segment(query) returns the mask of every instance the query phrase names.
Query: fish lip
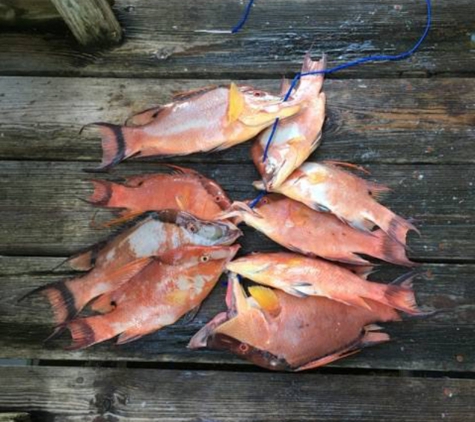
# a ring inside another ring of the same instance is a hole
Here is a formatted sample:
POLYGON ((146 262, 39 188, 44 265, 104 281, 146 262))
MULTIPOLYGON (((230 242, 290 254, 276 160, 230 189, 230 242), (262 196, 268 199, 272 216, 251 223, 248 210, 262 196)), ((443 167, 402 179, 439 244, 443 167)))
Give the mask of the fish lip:
POLYGON ((194 335, 193 336, 186 347, 189 349, 196 349, 203 348, 207 347, 208 340, 214 333, 215 329, 224 323, 229 319, 227 312, 220 312, 213 318, 194 335))

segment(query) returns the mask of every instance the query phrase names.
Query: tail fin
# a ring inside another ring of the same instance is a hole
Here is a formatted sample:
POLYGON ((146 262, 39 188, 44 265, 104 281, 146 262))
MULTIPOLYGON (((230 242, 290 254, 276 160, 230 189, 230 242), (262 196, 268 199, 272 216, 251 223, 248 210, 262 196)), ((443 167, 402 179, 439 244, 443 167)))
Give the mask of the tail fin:
POLYGON ((401 216, 394 215, 392 219, 389 224, 389 229, 388 227, 387 233, 390 237, 394 239, 406 247, 406 237, 408 232, 412 230, 416 232, 416 233, 420 235, 419 230, 412 224, 408 221, 404 220, 401 216))
POLYGON ((102 147, 103 153, 101 165, 98 170, 107 170, 116 165, 125 159, 135 154, 135 151, 130 151, 127 147, 126 137, 124 133, 125 130, 130 131, 134 129, 108 123, 100 122, 96 122, 85 126, 81 129, 81 133, 85 127, 92 126, 98 127, 102 138, 102 147))
POLYGON ((20 301, 33 294, 39 293, 45 296, 50 303, 52 309, 54 321, 58 325, 62 324, 66 321, 70 320, 76 316, 80 309, 76 305, 75 297, 66 284, 69 280, 64 280, 56 282, 35 289, 18 300, 20 301))
POLYGON ((94 191, 88 199, 87 202, 95 206, 106 207, 109 203, 112 197, 113 193, 113 189, 114 183, 109 181, 103 180, 96 180, 94 179, 89 181, 93 184, 94 191))
POLYGON ((412 285, 413 278, 418 274, 413 271, 394 280, 390 285, 386 286, 385 297, 387 305, 411 315, 423 315, 428 313, 421 310, 417 305, 412 285))
POLYGON ((374 255, 377 258, 396 265, 400 265, 408 267, 413 267, 419 264, 413 262, 409 260, 406 254, 406 248, 400 243, 394 240, 390 237, 382 230, 379 229, 371 233, 377 238, 375 248, 374 255))
POLYGON ((68 350, 73 350, 84 349, 100 342, 105 341, 115 336, 120 333, 115 331, 107 318, 103 316, 94 316, 92 317, 76 319, 68 323, 65 327, 70 331, 72 339, 72 344, 64 349, 68 350))

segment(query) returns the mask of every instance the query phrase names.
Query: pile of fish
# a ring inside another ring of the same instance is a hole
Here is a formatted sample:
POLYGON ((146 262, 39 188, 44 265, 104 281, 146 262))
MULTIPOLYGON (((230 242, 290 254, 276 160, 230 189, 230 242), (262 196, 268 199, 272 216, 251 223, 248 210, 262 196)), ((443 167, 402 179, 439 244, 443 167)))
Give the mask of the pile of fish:
MULTIPOLYGON (((124 227, 110 238, 69 259, 74 270, 88 271, 79 277, 54 283, 37 289, 50 301, 56 324, 55 336, 67 328, 73 337, 70 349, 84 348, 117 336, 117 344, 126 343, 171 324, 197 309, 213 288, 224 271, 228 271, 227 311, 218 314, 190 339, 189 348, 224 349, 267 369, 298 371, 318 367, 354 353, 364 347, 388 341, 389 337, 376 323, 401 320, 401 314, 424 315, 417 305, 411 283, 413 273, 401 277, 389 285, 365 279, 372 270, 371 258, 409 267, 416 265, 406 257, 406 235, 416 227, 377 202, 388 187, 360 178, 345 168, 360 169, 352 164, 337 162, 305 162, 321 141, 326 99, 322 91, 323 75, 303 77, 292 96, 285 102, 282 96, 288 89, 288 82, 284 80, 280 96, 246 86, 211 86, 176 95, 172 103, 146 110, 129 118, 123 126, 106 123, 92 123, 101 132, 103 153, 101 170, 107 169, 130 157, 171 156, 222 150, 256 137, 251 149, 252 158, 262 178, 253 185, 266 193, 256 200, 232 202, 218 184, 193 170, 171 165, 172 172, 129 177, 121 183, 93 179, 94 190, 88 201, 95 206, 107 208, 119 214, 109 225, 124 223, 124 227), (290 251, 269 253, 259 252, 233 260, 240 246, 233 244, 242 234, 236 225, 241 223, 253 227, 290 251), (241 277, 255 283, 245 289, 241 277), (92 316, 79 315, 86 308, 93 312, 92 316), (277 118, 280 122, 275 130, 271 128, 277 118), (270 135, 274 141, 267 146, 270 135)), ((325 59, 314 61, 305 56, 302 72, 325 69, 325 59)))

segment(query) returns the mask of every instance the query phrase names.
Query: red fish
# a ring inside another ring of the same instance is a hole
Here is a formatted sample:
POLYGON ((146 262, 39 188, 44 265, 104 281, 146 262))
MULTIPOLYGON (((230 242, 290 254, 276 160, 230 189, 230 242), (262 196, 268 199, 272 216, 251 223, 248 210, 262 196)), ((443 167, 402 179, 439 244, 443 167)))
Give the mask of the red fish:
POLYGON ((126 284, 100 300, 108 313, 102 315, 76 319, 68 323, 66 327, 70 330, 73 342, 69 349, 81 349, 118 336, 117 344, 128 343, 175 322, 188 312, 200 305, 214 287, 226 265, 234 257, 240 245, 207 247, 197 246, 185 246, 168 252, 156 259, 126 284))
POLYGON ((382 328, 374 323, 400 320, 398 313, 392 308, 370 301, 371 310, 350 306, 322 297, 314 297, 298 298, 281 291, 259 286, 249 287, 250 297, 246 297, 243 289, 235 277, 228 285, 227 303, 228 311, 220 313, 196 334, 191 340, 188 347, 194 349, 204 347, 212 349, 227 350, 262 367, 273 370, 302 371, 322 366, 357 352, 362 348, 389 341, 389 335, 378 331, 382 328))
MULTIPOLYGON (((369 231, 376 225, 391 237, 404 245, 406 244, 406 236, 408 231, 413 230, 419 233, 413 225, 377 202, 378 197, 390 189, 382 185, 362 179, 329 163, 320 163, 306 162, 298 169, 281 185, 273 191, 301 202, 313 209, 323 211, 330 211, 340 219, 360 230, 369 231)), ((257 182, 255 186, 262 188, 262 182, 257 182)))
POLYGON ((248 225, 258 230, 279 244, 293 251, 312 257, 318 256, 327 259, 355 265, 365 265, 370 263, 360 255, 370 256, 399 265, 410 266, 416 265, 407 258, 404 246, 392 239, 380 229, 370 233, 357 230, 344 223, 332 214, 315 211, 302 203, 278 194, 269 194, 264 197, 251 209, 245 203, 235 202, 227 213, 221 216, 238 217, 248 225))
POLYGON ((424 314, 417 306, 412 285, 412 277, 406 275, 396 281, 402 285, 389 284, 389 285, 367 281, 347 269, 337 265, 320 259, 305 257, 298 254, 283 252, 275 253, 255 253, 238 259, 228 264, 227 269, 260 284, 278 288, 292 295, 301 297, 312 296, 323 296, 350 305, 371 309, 368 300, 375 301, 413 315, 424 314))
POLYGON ((215 182, 205 177, 196 171, 176 166, 170 166, 176 171, 172 174, 162 173, 128 177, 124 184, 101 180, 92 180, 94 191, 88 201, 94 205, 110 208, 118 208, 123 209, 122 215, 126 217, 136 215, 148 211, 158 211, 166 209, 172 209, 185 211, 203 220, 213 220, 218 213, 229 208, 231 201, 221 187, 215 182))
POLYGON ((225 222, 208 222, 200 220, 187 213, 167 210, 162 212, 150 213, 141 218, 130 227, 106 241, 98 244, 71 259, 70 263, 73 268, 84 270, 91 269, 88 273, 68 280, 64 280, 43 286, 31 293, 39 291, 46 296, 52 307, 55 321, 58 325, 72 318, 93 299, 117 288, 130 279, 148 265, 154 256, 158 256, 172 249, 185 245, 202 245, 207 246, 229 244, 233 243, 241 233, 233 224, 225 222))
POLYGON ((301 105, 293 101, 283 102, 281 98, 249 87, 238 87, 233 83, 228 87, 206 87, 180 96, 175 102, 143 112, 132 118, 132 123, 140 123, 140 126, 122 126, 105 123, 92 123, 101 131, 103 153, 101 169, 107 169, 130 157, 169 156, 187 155, 198 152, 219 151, 249 140, 274 122, 276 118, 290 117, 300 111, 301 105))
MULTIPOLYGON (((322 90, 323 74, 306 76, 300 80, 298 87, 294 95, 294 100, 302 103, 302 109, 298 114, 279 123, 267 152, 266 160, 264 161, 265 149, 271 134, 271 127, 261 133, 253 144, 251 151, 253 161, 262 177, 268 190, 278 187, 289 177, 291 173, 301 165, 320 144, 322 129, 325 118, 325 108, 326 98, 322 90)), ((325 57, 318 61, 312 61, 310 55, 306 54, 302 68, 302 73, 324 70, 326 62, 325 57)), ((283 90, 287 91, 289 87, 284 85, 283 90)))

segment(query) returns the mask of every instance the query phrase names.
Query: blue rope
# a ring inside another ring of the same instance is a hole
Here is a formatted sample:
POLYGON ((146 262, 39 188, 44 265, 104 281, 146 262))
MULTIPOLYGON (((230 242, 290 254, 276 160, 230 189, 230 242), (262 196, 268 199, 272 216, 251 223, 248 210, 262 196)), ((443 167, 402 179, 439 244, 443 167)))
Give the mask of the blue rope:
POLYGON ((255 0, 250 0, 239 22, 232 28, 231 33, 234 34, 240 31, 244 25, 248 18, 252 7, 255 0))
POLYGON ((249 204, 249 206, 251 209, 255 207, 259 202, 267 193, 266 191, 261 191, 257 197, 249 204))
MULTIPOLYGON (((337 72, 341 70, 360 65, 367 62, 386 61, 397 61, 405 59, 414 54, 419 48, 427 36, 431 27, 432 15, 432 11, 431 0, 426 0, 427 10, 427 19, 425 28, 423 34, 411 49, 405 52, 394 55, 374 55, 354 60, 329 69, 299 73, 293 78, 291 85, 285 96, 283 101, 287 101, 301 78, 306 76, 322 74, 329 74, 337 72)), ((244 25, 250 13, 254 0, 250 0, 242 17, 239 23, 232 29, 232 33, 238 32, 244 25)), ((280 120, 276 118, 264 151, 263 162, 265 162, 267 158, 269 148, 274 136, 280 120)))

